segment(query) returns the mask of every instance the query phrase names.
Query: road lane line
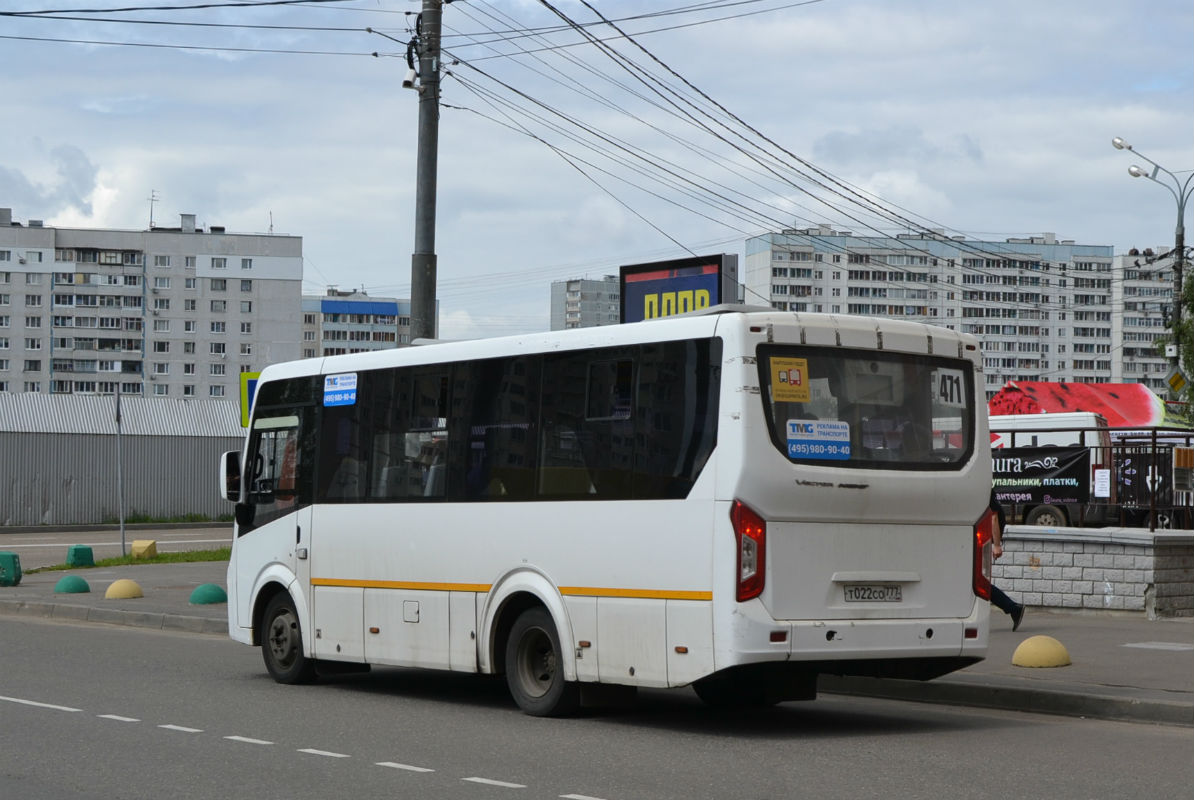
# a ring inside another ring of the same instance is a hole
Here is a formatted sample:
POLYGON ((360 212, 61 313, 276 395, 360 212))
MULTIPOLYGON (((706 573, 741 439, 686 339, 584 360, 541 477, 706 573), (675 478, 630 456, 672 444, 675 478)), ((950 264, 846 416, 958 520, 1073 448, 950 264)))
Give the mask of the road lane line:
POLYGON ((347 754, 338 753, 315 749, 304 748, 302 749, 298 749, 298 752, 334 758, 348 758, 351 757, 347 754))
POLYGON ((270 745, 274 744, 273 742, 264 740, 238 736, 224 736, 225 739, 238 742, 262 745, 270 745))
POLYGON ((461 778, 461 780, 481 784, 506 788, 528 788, 524 785, 477 777, 461 778))
POLYGON ((564 800, 604 800, 601 798, 578 794, 566 794, 558 796, 564 800))
POLYGON ((163 729, 187 733, 202 733, 203 729, 198 729, 187 727, 170 724, 163 724, 157 726, 163 729))
POLYGON ((81 712, 81 709, 51 704, 11 697, 4 696, 0 696, 0 701, 4 701, 36 707, 44 708, 69 712, 81 712))
POLYGON ((96 717, 117 721, 133 723, 140 722, 140 719, 126 717, 117 715, 107 714, 101 714, 96 717))
POLYGON ((1190 644, 1174 642, 1167 642, 1153 641, 1149 642, 1130 643, 1122 645, 1123 647, 1130 648, 1164 650, 1179 652, 1183 651, 1194 650, 1194 644, 1190 644))
POLYGON ((427 768, 404 764, 393 762, 375 762, 377 766, 422 773, 436 772, 434 769, 427 768))

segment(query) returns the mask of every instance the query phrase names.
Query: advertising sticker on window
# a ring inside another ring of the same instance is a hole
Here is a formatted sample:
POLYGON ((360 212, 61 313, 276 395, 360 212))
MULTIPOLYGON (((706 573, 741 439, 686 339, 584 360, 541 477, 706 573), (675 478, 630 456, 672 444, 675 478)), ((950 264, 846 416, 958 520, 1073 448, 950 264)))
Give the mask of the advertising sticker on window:
POLYGON ((772 358, 770 362, 771 370, 771 386, 773 402, 811 402, 811 397, 809 385, 808 366, 807 358, 772 358))
POLYGON ((851 452, 849 423, 844 421, 790 420, 787 423, 787 436, 788 454, 790 458, 846 460, 850 458, 851 452))
POLYGON ((325 407, 349 405, 355 405, 357 393, 357 373, 344 373, 325 376, 323 403, 325 407))

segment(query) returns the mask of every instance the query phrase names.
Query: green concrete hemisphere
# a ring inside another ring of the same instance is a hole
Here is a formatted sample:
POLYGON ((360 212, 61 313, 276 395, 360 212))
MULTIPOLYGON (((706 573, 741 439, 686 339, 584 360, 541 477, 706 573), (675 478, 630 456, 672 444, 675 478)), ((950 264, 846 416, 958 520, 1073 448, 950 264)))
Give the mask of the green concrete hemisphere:
POLYGON ((88 583, 80 577, 75 575, 67 575, 60 579, 55 586, 54 593, 90 593, 90 588, 88 583))
POLYGON ((192 593, 189 600, 190 604, 202 605, 209 604, 219 604, 227 602, 227 595, 224 589, 216 584, 208 583, 198 586, 192 593))
POLYGON ((90 546, 80 545, 69 545, 66 561, 66 565, 70 567, 89 567, 94 566, 94 560, 93 551, 90 546))

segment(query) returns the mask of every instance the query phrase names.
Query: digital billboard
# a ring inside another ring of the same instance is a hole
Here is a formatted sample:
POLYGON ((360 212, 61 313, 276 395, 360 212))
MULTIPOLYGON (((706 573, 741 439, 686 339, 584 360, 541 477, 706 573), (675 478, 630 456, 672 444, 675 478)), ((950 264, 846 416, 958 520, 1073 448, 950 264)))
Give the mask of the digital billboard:
POLYGON ((737 255, 720 254, 675 260, 624 266, 620 267, 621 309, 621 323, 635 322, 694 311, 722 303, 733 303, 737 301, 737 255))

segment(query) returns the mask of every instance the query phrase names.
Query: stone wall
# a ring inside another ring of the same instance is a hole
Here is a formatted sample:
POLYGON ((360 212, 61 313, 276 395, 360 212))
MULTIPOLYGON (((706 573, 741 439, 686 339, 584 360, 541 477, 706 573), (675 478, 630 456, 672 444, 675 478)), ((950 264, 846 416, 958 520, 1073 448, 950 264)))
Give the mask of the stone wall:
POLYGON ((1194 531, 1160 531, 1152 533, 1141 529, 1117 528, 1088 529, 1009 526, 1003 536, 1004 554, 993 566, 993 581, 1013 599, 1035 607, 1144 612, 1149 618, 1194 616, 1194 531))

